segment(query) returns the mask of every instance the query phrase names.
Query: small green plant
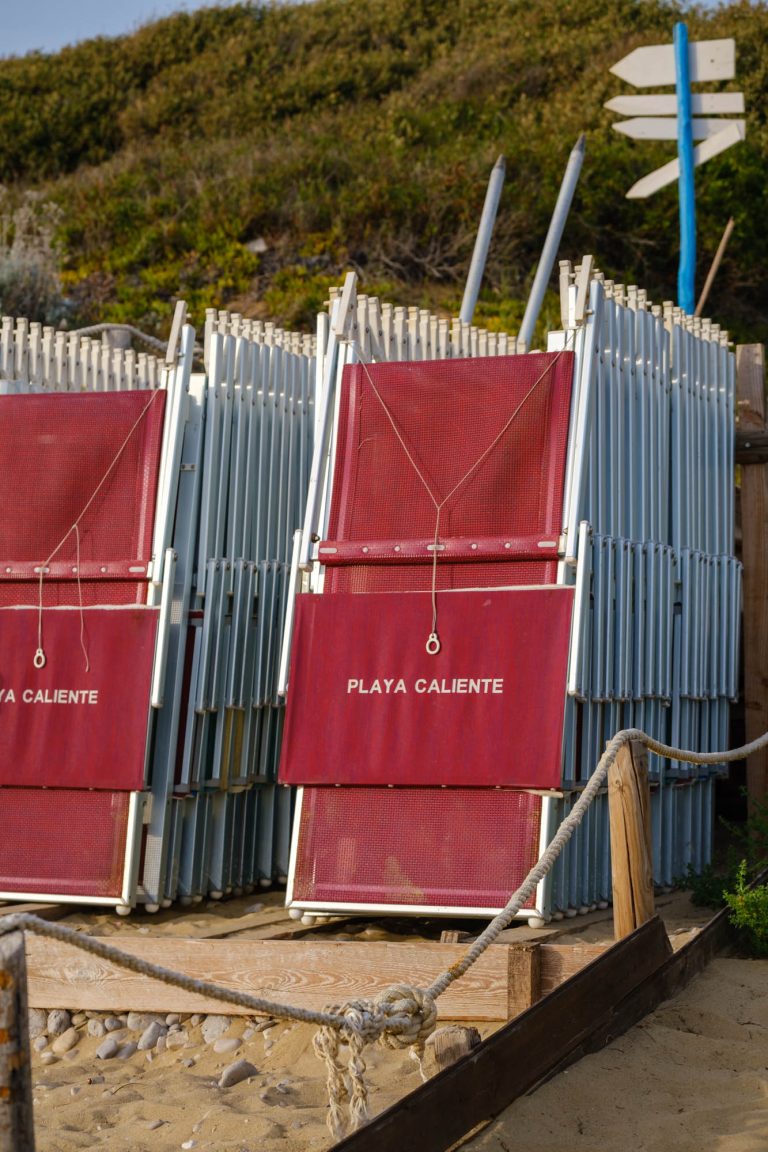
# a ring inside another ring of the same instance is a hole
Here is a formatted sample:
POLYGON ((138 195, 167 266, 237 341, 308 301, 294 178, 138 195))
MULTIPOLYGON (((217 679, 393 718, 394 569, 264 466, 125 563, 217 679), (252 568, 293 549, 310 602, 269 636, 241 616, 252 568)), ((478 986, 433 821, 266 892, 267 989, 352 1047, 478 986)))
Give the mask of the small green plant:
POLYGON ((737 872, 735 890, 724 892, 726 903, 730 910, 730 922, 741 932, 751 953, 758 957, 768 957, 768 885, 763 884, 749 888, 748 861, 743 860, 737 872))

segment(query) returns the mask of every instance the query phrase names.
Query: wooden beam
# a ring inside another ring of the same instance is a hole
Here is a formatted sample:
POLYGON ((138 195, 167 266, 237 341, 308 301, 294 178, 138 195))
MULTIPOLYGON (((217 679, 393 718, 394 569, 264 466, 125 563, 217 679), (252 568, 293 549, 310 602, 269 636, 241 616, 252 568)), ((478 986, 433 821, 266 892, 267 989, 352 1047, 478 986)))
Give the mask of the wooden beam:
POLYGON ((27 1026, 27 1010, 24 939, 20 932, 11 932, 0 937, 0 1152, 34 1152, 34 1133, 30 1070, 29 1036, 27 1026))
POLYGON ((477 1049, 427 1082, 373 1120, 367 1126, 336 1144, 336 1152, 442 1152, 479 1124, 492 1117, 547 1076, 552 1067, 583 1045, 608 1016, 650 977, 662 969, 671 951, 664 927, 656 917, 614 946, 523 1014, 487 1038, 477 1049))
POLYGON ((654 916, 654 901, 652 867, 652 843, 650 801, 647 767, 647 755, 644 748, 624 745, 619 751, 609 770, 608 783, 611 859, 615 939, 622 939, 654 916))
POLYGON ((762 432, 754 432, 747 430, 738 430, 735 439, 735 462, 739 464, 754 465, 768 463, 768 433, 762 432))
MULTIPOLYGON (((425 987, 465 953, 465 946, 429 942, 225 940, 193 940, 162 936, 114 940, 119 949, 179 972, 282 1003, 318 1009, 350 999, 372 997, 391 984, 407 983, 425 987)), ((60 942, 26 933, 29 1002, 33 1007, 50 1008, 64 1005, 75 1010, 118 1010, 247 1014, 246 1010, 182 991, 159 981, 147 979, 60 942)), ((510 1011, 518 1012, 528 1006, 536 978, 538 957, 529 947, 513 957, 508 947, 489 948, 480 960, 440 998, 441 1017, 452 1020, 508 1020, 510 1011)))
MULTIPOLYGON (((507 945, 501 947, 506 949, 508 957, 508 999, 506 1019, 511 1019, 525 1011, 541 997, 541 956, 540 945, 532 942, 525 942, 519 945, 507 945)), ((443 997, 439 1002, 441 1015, 448 1015, 443 1009, 443 997)))
POLYGON ((71 913, 73 907, 60 904, 40 904, 31 902, 18 904, 8 903, 0 904, 0 917, 11 915, 28 913, 50 921, 58 920, 71 913))
MULTIPOLYGON (((745 724, 747 742, 768 731, 768 581, 768 464, 742 464, 741 504, 743 579, 743 624, 745 724)), ((740 432, 765 433, 765 394, 764 351, 762 345, 742 345, 737 348, 737 398, 740 432)), ((768 748, 751 756, 747 760, 746 779, 750 814, 754 815, 756 806, 768 799, 768 748)))
POLYGON ((216 924, 209 927, 195 930, 195 939, 199 940, 220 938, 248 930, 259 929, 272 930, 276 924, 286 928, 294 926, 296 922, 291 920, 285 907, 281 906, 272 910, 264 909, 238 917, 228 918, 222 916, 216 924))
POLYGON ((548 994, 587 965, 602 956, 610 946, 606 944, 588 944, 584 943, 562 944, 553 943, 540 945, 540 997, 548 994))

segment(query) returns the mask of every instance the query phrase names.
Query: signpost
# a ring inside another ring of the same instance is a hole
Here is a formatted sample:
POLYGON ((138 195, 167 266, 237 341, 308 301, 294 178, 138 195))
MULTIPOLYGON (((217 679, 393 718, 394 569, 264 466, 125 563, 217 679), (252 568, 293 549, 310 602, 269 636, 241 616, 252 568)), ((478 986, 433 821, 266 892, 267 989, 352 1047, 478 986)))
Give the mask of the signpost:
POLYGON ((631 118, 614 124, 614 129, 635 139, 678 140, 678 158, 653 171, 634 184, 626 194, 627 198, 645 198, 676 180, 679 184, 680 228, 680 258, 678 276, 678 304, 686 312, 693 315, 695 296, 695 205, 694 168, 745 138, 745 120, 723 118, 722 114, 738 114, 744 111, 743 93, 691 93, 690 84, 733 79, 735 72, 735 40, 727 39, 689 43, 685 23, 675 25, 673 44, 647 46, 634 50, 611 68, 612 72, 635 87, 675 85, 675 95, 655 94, 617 97, 606 103, 608 109, 631 118), (702 141, 694 147, 694 140, 702 141))

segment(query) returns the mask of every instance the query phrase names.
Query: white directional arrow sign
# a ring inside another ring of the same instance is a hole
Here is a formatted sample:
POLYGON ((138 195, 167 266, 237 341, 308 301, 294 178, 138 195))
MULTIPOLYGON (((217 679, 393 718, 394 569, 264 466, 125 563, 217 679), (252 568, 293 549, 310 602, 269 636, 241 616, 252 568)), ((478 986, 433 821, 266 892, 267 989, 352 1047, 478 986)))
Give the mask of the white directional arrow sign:
MULTIPOLYGON (((693 153, 695 165, 699 165, 722 152, 745 138, 745 128, 744 121, 732 121, 725 129, 695 147, 693 153)), ((626 198, 644 198, 679 179, 680 171, 679 161, 676 159, 655 170, 634 184, 626 194, 626 198)))
MULTIPOLYGON (((613 129, 634 139, 659 140, 678 140, 678 117, 649 117, 638 117, 613 124, 613 129)), ((697 140, 705 140, 716 135, 731 124, 739 124, 744 129, 745 121, 734 121, 718 118, 693 118, 691 122, 693 138, 697 140)))
MULTIPOLYGON (((746 121, 723 118, 744 112, 743 93, 693 93, 689 95, 691 119, 691 138, 702 142, 693 149, 693 163, 699 165, 745 138, 746 121)), ((618 96, 607 102, 605 108, 630 118, 613 124, 615 130, 633 139, 646 140, 678 140, 678 93, 618 96)), ((641 47, 631 52, 611 68, 611 72, 636 87, 676 85, 674 44, 641 47)), ((689 82, 702 82, 732 79, 735 73, 735 42, 732 38, 688 43, 689 82)), ((677 158, 638 181, 626 194, 628 198, 642 198, 679 179, 680 170, 677 158)))
MULTIPOLYGON (((677 112, 677 99, 675 94, 645 94, 620 96, 613 98, 605 103, 605 108, 620 115, 633 116, 675 116, 677 112)), ((691 111, 693 115, 737 115, 744 112, 744 97, 742 92, 708 93, 691 94, 691 111)))
MULTIPOLYGON (((651 87, 675 84, 675 62, 673 44, 647 46, 636 49, 620 60, 610 71, 635 87, 651 87)), ((732 38, 706 41, 692 42, 689 46, 689 77, 691 82, 699 82, 731 79, 735 73, 735 42, 732 38)))

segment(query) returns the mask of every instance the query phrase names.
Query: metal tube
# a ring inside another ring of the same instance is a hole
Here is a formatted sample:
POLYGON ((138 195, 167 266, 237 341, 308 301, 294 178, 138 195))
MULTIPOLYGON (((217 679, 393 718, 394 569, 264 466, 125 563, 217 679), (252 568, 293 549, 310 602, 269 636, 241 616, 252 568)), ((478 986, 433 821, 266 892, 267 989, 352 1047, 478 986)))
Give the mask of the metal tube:
POLYGON ((491 174, 489 181, 462 302, 459 316, 462 322, 471 323, 478 297, 505 177, 505 160, 503 155, 498 157, 491 174))
POLYGON ((585 148, 585 134, 582 133, 571 151, 535 276, 518 336, 518 347, 522 342, 527 350, 530 345, 546 289, 548 283, 583 163, 585 148))
POLYGON ((679 183, 680 254, 678 277, 678 304, 685 312, 692 314, 694 310, 694 293, 696 250, 694 164, 689 71, 689 49, 686 23, 678 22, 674 29, 674 47, 678 124, 678 151, 680 172, 679 183))

